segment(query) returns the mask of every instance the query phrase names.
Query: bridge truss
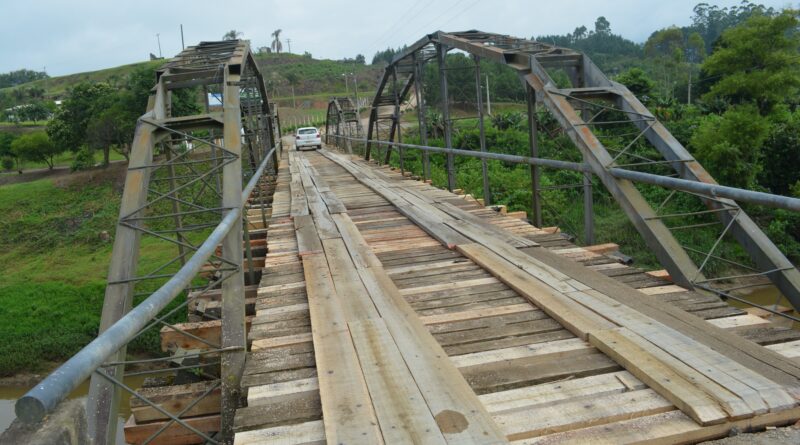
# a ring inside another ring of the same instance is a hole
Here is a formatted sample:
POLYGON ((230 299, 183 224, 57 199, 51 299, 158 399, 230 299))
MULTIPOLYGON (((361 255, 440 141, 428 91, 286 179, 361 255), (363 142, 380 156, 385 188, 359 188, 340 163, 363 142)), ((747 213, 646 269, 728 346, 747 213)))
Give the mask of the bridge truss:
POLYGON ((16 403, 17 417, 27 421, 39 421, 85 379, 92 376, 87 411, 90 440, 97 444, 115 443, 121 390, 127 391, 164 415, 169 422, 144 442, 148 443, 175 422, 212 444, 232 440, 233 413, 241 403, 240 382, 246 354, 244 285, 255 278, 246 221, 249 202, 263 198, 262 184, 276 171, 279 151, 277 117, 269 103, 264 81, 247 41, 204 42, 186 49, 159 69, 146 112, 137 123, 114 242, 99 336, 16 403), (163 361, 193 360, 186 368, 214 379, 215 384, 179 412, 167 412, 124 383, 126 365, 137 363, 127 359, 127 345, 134 340, 144 341, 161 330, 173 330, 209 345, 205 351, 181 351, 163 361), (219 344, 180 330, 174 324, 175 314, 198 297, 214 289, 221 293, 221 340, 219 344), (181 419, 195 405, 221 386, 221 431, 218 437, 210 437, 181 419), (149 251, 168 246, 177 247, 177 254, 165 261, 148 260, 149 251))
POLYGON ((738 278, 768 277, 796 309, 800 309, 800 273, 733 198, 758 204, 798 209, 794 199, 720 186, 666 128, 625 86, 611 80, 585 55, 569 49, 531 40, 477 31, 446 33, 440 31, 425 36, 397 55, 385 69, 371 107, 364 152, 366 158, 378 156, 386 164, 396 152, 402 169, 409 149, 422 149, 422 175, 430 178, 429 152, 438 150, 427 145, 426 107, 437 107, 441 113, 444 129, 444 147, 448 190, 457 188, 453 144, 453 123, 448 96, 447 52, 455 50, 471 55, 474 65, 481 154, 461 153, 482 158, 483 191, 486 204, 491 202, 490 180, 487 169, 487 159, 498 159, 505 155, 489 153, 484 132, 480 66, 483 59, 506 65, 516 71, 526 92, 529 130, 529 158, 512 160, 530 164, 533 223, 542 226, 542 205, 541 166, 563 168, 578 172, 583 177, 575 186, 583 189, 585 243, 590 244, 594 241, 592 192, 593 176, 608 190, 675 282, 689 288, 699 288, 738 300, 730 292, 745 286, 726 284, 738 278), (584 163, 539 159, 537 108, 549 112, 577 149, 584 163), (413 89, 417 105, 420 145, 404 145, 400 128, 401 104, 408 100, 413 89), (439 104, 425 104, 424 97, 423 71, 429 62, 435 62, 438 73, 439 104), (713 244, 702 250, 691 244, 691 232, 701 227, 717 227, 717 234, 713 244), (734 239, 750 259, 746 264, 727 257, 721 250, 722 239, 734 239), (733 276, 715 276, 709 264, 719 261, 743 273, 733 276), (694 206, 691 212, 669 210, 676 201, 694 206), (553 79, 569 79, 559 84, 553 79))
POLYGON ((329 103, 326 118, 326 142, 333 143, 331 137, 342 137, 348 153, 352 153, 352 149, 351 138, 363 138, 363 132, 358 109, 356 104, 348 97, 333 97, 329 103))

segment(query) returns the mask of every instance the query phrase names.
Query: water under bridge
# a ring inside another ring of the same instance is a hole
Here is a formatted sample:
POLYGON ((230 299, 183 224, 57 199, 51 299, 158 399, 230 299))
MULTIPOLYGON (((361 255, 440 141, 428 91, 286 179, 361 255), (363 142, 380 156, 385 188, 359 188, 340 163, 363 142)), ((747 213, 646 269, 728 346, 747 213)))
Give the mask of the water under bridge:
POLYGON ((269 100, 262 75, 245 41, 205 42, 187 49, 160 68, 149 106, 137 126, 114 246, 99 337, 17 402, 18 417, 31 424, 43 420, 82 380, 93 379, 86 409, 89 439, 108 444, 115 438, 121 393, 132 394, 123 434, 128 443, 344 444, 365 443, 691 443, 800 420, 800 333, 774 321, 780 311, 769 307, 747 311, 728 305, 733 277, 712 276, 705 266, 709 260, 726 260, 714 249, 726 237, 738 242, 751 259, 741 276, 769 278, 797 309, 800 299, 798 272, 737 203, 800 210, 797 199, 720 186, 625 87, 608 79, 584 54, 529 40, 473 31, 429 34, 396 56, 386 69, 364 123, 349 98, 331 100, 322 150, 295 151, 289 139, 281 142, 277 108, 269 100), (472 56, 479 105, 481 61, 505 64, 516 70, 527 93, 531 156, 511 156, 485 143, 482 106, 477 107, 481 151, 453 150, 446 53, 459 50, 472 56), (613 244, 594 245, 591 187, 603 185, 615 199, 666 270, 658 274, 631 267, 613 244), (540 173, 545 168, 576 172, 583 178, 585 227, 581 245, 557 227, 542 227, 540 173), (488 161, 529 164, 532 216, 491 205, 488 161), (581 162, 539 158, 537 143, 537 107, 548 112, 572 141, 581 162), (155 330, 165 354, 162 369, 141 371, 143 362, 126 357, 126 344, 155 330), (713 249, 699 253, 678 241, 676 217, 721 229, 713 249), (172 91, 202 88, 204 97, 219 95, 222 105, 191 116, 172 116, 172 91), (475 198, 458 190, 456 157, 461 156, 481 159, 484 197, 475 198), (154 270, 136 270, 146 239, 174 243, 178 255, 154 270), (427 145, 426 107, 437 107, 443 116, 445 148, 427 145), (428 63, 438 66, 439 104, 425 104, 422 71, 428 63), (699 200, 705 208, 688 216, 663 212, 676 194, 699 200), (420 144, 403 143, 403 108, 417 108, 420 144), (604 144, 602 127, 628 124, 628 141, 604 144), (447 188, 430 185, 431 165, 443 156, 447 188), (147 372, 160 374, 138 389, 126 385, 123 376, 147 372), (645 186, 667 189, 665 203, 649 203, 640 190, 645 186), (551 79, 552 70, 563 70, 572 85, 560 87, 551 79), (410 158, 421 159, 422 171, 407 171, 410 158), (188 313, 188 322, 175 322, 178 313, 188 313))

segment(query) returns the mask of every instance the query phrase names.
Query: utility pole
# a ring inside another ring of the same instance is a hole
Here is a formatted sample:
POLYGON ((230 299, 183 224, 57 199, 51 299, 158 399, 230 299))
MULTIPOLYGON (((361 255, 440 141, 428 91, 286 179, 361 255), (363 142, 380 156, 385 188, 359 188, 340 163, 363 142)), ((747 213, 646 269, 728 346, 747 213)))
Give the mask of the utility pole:
POLYGON ((346 90, 346 96, 349 96, 349 90, 347 80, 348 75, 347 73, 343 73, 342 76, 344 77, 346 90))
POLYGON ((291 47, 291 39, 287 39, 288 51, 288 53, 292 54, 291 47))
POLYGON ((159 52, 159 58, 162 58, 162 52, 160 42, 160 34, 158 33, 156 33, 157 40, 158 44, 159 52))
POLYGON ((485 74, 486 82, 486 88, 487 108, 487 114, 491 116, 491 105, 489 87, 489 78, 488 74, 489 73, 485 74))
POLYGON ((185 49, 184 38, 183 27, 182 23, 180 26, 181 40, 182 46, 182 50, 185 49))

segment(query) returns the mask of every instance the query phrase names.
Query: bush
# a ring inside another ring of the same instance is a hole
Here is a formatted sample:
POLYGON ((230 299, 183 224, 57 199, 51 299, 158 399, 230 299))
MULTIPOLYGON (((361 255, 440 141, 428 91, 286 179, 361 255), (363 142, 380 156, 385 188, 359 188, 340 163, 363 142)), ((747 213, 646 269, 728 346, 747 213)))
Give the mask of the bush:
POLYGON ((14 168, 15 162, 13 158, 8 156, 7 157, 3 157, 1 161, 0 160, 3 169, 6 170, 11 170, 14 168))
POLYGON ((93 167, 95 163, 94 155, 94 151, 85 146, 76 153, 72 163, 71 164, 71 171, 85 170, 93 167))

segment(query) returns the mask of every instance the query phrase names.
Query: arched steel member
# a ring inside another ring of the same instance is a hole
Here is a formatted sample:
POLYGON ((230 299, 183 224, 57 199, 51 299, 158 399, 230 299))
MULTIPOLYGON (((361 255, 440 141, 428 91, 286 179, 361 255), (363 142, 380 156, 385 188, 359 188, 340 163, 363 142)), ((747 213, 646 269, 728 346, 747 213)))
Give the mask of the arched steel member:
MULTIPOLYGON (((397 104, 406 100, 410 86, 421 73, 420 66, 435 58, 439 66, 440 95, 446 148, 452 148, 444 55, 451 49, 461 50, 477 58, 504 64, 516 70, 527 93, 531 121, 530 155, 537 158, 536 125, 533 111, 540 104, 552 114, 581 153, 584 159, 618 203, 675 282, 690 288, 697 286, 706 289, 728 277, 706 278, 708 260, 720 258, 714 251, 724 235, 731 234, 749 255, 754 266, 741 265, 754 271, 748 275, 765 275, 778 287, 796 309, 800 309, 800 273, 735 201, 701 193, 690 193, 701 201, 706 210, 677 215, 658 212, 675 195, 674 190, 656 210, 651 206, 637 188, 634 177, 624 178, 610 174, 611 169, 652 167, 669 168, 673 173, 663 176, 666 181, 672 176, 691 181, 716 184, 713 178, 626 87, 607 78, 585 54, 545 43, 498 34, 475 31, 448 33, 437 31, 422 38, 394 57, 381 78, 370 111, 365 158, 370 159, 375 140, 398 142, 399 114, 397 104), (678 216, 694 216, 714 214, 721 228, 720 236, 710 251, 702 252, 680 243, 672 232, 696 226, 669 226, 664 222, 678 216), (596 128, 622 123, 633 128, 624 146, 616 147, 604 144, 596 128), (564 70, 572 87, 560 88, 551 77, 551 70, 564 70), (633 151, 639 144, 651 150, 646 157, 633 151), (702 260, 698 266, 687 252, 697 253, 702 260)), ((540 222, 538 192, 538 166, 531 166, 534 218, 540 222)), ((455 173, 452 160, 453 154, 447 153, 448 187, 455 188, 455 173)), ((587 217, 591 216, 591 201, 585 205, 587 217)), ((420 121, 421 138, 425 132, 424 122, 420 121)), ((387 146, 387 160, 391 144, 377 144, 387 146)), ((591 227, 591 219, 587 219, 586 226, 591 227)))
MULTIPOLYGON (((15 406, 18 418, 30 422, 39 421, 88 376, 92 378, 87 408, 90 441, 96 444, 115 443, 120 388, 142 397, 122 383, 126 357, 126 344, 151 326, 163 327, 189 335, 164 320, 171 314, 187 305, 188 299, 163 315, 162 310, 186 290, 195 290, 194 296, 221 285, 222 299, 221 345, 211 345, 208 352, 221 355, 222 421, 221 441, 232 440, 233 413, 242 400, 239 385, 245 361, 245 330, 243 226, 244 204, 261 180, 263 172, 273 172, 277 165, 276 125, 261 74, 246 41, 204 42, 186 49, 159 69, 147 110, 137 123, 115 236, 99 336, 20 399, 15 406), (179 255, 162 265, 143 274, 137 271, 142 235, 178 245, 179 255), (199 87, 203 90, 205 111, 195 114, 199 108, 174 101, 176 90, 192 88, 187 97, 198 97, 199 87), (196 276, 209 262, 216 267, 209 282, 197 287, 196 276), (209 94, 221 100, 221 107, 209 105, 209 94), (147 297, 132 309, 135 295, 147 297), (134 295, 134 287, 146 291, 134 295)), ((155 407, 172 422, 176 422, 212 443, 220 443, 180 419, 180 415, 155 407)))
POLYGON ((351 138, 358 138, 363 137, 362 127, 358 110, 350 97, 335 97, 330 100, 327 111, 326 122, 326 143, 331 144, 338 144, 343 143, 348 153, 352 153, 352 147, 351 138))

